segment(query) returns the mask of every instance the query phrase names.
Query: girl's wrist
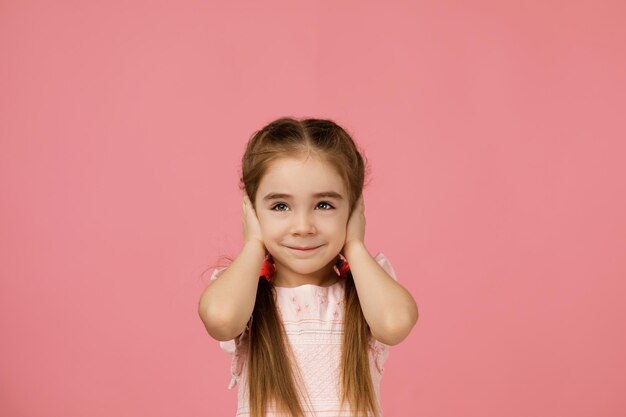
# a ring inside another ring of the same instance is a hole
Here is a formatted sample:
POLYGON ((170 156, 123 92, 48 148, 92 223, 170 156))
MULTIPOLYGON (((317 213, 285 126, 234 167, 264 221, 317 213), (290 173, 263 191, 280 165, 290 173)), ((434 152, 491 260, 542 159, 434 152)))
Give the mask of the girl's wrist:
POLYGON ((350 262, 349 258, 351 258, 353 254, 354 254, 360 251, 364 251, 367 252, 367 248, 366 250, 364 243, 361 241, 352 241, 345 244, 343 250, 343 255, 349 263, 350 262))
POLYGON ((252 251, 254 252, 258 252, 259 255, 264 258, 265 256, 265 248, 264 243, 256 239, 250 239, 244 243, 244 250, 252 251))

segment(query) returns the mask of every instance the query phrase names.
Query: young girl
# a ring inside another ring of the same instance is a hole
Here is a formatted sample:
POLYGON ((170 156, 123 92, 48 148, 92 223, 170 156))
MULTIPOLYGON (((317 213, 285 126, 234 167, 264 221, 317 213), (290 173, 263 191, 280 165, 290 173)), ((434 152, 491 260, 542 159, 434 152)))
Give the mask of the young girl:
POLYGON ((363 159, 350 136, 340 126, 329 120, 280 118, 252 135, 242 160, 243 216, 244 245, 241 252, 227 268, 218 268, 213 271, 212 282, 203 292, 199 305, 199 314, 208 332, 232 357, 230 389, 238 383, 238 416, 262 417, 279 415, 332 417, 343 416, 381 416, 379 386, 389 346, 404 340, 418 319, 418 312, 414 299, 395 279, 395 271, 380 251, 373 259, 364 245, 365 222, 362 192, 365 172, 363 159))

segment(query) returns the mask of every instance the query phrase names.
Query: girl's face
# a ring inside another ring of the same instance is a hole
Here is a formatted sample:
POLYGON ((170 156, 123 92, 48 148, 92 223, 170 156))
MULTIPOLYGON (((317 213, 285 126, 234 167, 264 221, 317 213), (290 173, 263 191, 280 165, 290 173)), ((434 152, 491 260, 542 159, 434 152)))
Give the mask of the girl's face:
POLYGON ((278 280, 289 285, 299 285, 309 283, 319 283, 329 278, 329 274, 335 274, 332 267, 345 242, 349 210, 348 196, 342 179, 332 166, 317 157, 300 158, 286 157, 274 161, 261 179, 255 200, 255 206, 265 246, 274 259, 278 280), (298 250, 304 248, 309 250, 298 250))

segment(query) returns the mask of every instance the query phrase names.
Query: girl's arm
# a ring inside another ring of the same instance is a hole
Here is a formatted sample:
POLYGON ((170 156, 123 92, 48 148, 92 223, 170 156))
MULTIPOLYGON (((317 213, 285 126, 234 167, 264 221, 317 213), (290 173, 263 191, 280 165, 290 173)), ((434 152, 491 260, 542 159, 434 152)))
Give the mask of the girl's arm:
POLYGON ((221 341, 230 340, 243 333, 253 311, 262 263, 265 257, 265 248, 257 216, 248 196, 244 194, 242 203, 243 217, 244 248, 229 267, 220 274, 219 278, 212 282, 203 292, 199 304, 199 314, 209 334, 215 339, 221 341))
POLYGON ((416 304, 410 293, 393 279, 376 261, 369 253, 364 244, 358 242, 354 242, 344 248, 344 255, 350 267, 363 313, 375 339, 387 345, 396 345, 406 338, 417 321, 418 317, 418 312, 416 304))
POLYGON ((393 279, 376 261, 369 253, 364 245, 365 223, 363 195, 357 202, 347 224, 346 240, 342 252, 350 267, 363 313, 366 320, 374 337, 381 342, 388 345, 395 345, 405 339, 418 319, 418 312, 416 304, 410 293, 393 279))

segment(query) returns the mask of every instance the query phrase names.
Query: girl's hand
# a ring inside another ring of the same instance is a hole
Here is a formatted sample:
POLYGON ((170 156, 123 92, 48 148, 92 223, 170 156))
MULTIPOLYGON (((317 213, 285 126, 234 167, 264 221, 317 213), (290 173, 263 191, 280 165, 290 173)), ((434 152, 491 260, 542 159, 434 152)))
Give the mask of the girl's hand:
POLYGON ((366 222, 364 212, 364 205, 363 194, 361 196, 355 205, 355 207, 349 218, 347 226, 346 239, 342 252, 344 255, 348 247, 356 243, 364 244, 365 224, 366 222))
POLYGON ((250 241, 259 241, 263 246, 263 239, 260 225, 255 211, 250 199, 244 190, 243 203, 243 214, 242 225, 244 237, 244 243, 248 243, 250 241))

